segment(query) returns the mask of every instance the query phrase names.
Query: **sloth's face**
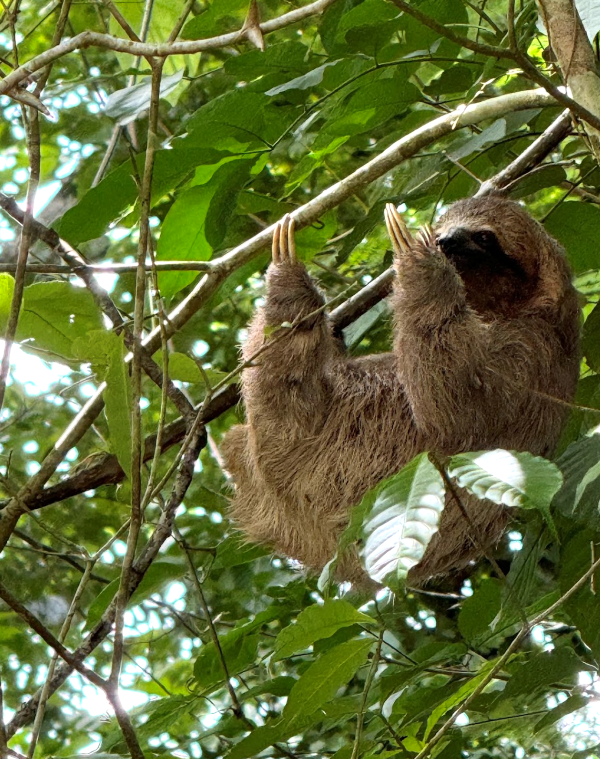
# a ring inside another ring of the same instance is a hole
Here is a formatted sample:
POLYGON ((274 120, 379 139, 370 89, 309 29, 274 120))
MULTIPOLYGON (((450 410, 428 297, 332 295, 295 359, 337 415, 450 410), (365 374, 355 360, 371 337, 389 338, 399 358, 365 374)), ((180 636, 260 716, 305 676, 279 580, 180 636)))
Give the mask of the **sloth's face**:
POLYGON ((486 202, 472 200, 455 204, 441 221, 437 229, 436 242, 437 247, 453 265, 464 282, 468 301, 472 308, 483 314, 499 314, 514 315, 532 296, 538 285, 537 246, 529 235, 536 230, 533 220, 514 204, 497 203, 493 208, 493 216, 486 202), (498 214, 498 204, 507 215, 498 214))

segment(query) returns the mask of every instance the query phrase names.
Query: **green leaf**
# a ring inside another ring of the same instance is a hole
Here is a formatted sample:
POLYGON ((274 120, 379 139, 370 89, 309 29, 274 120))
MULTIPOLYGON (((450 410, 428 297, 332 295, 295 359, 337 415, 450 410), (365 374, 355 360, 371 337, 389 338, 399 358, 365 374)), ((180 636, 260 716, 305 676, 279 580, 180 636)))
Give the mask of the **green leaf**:
POLYGON ((74 341, 73 348, 74 355, 81 360, 90 362, 99 381, 107 383, 103 395, 105 405, 104 409, 110 433, 109 443, 128 479, 131 480, 131 430, 132 396, 129 366, 124 362, 127 352, 123 337, 106 330, 94 330, 74 341))
POLYGON ((390 311, 389 305, 386 300, 382 300, 363 314, 351 324, 343 330, 344 343, 349 350, 358 345, 363 338, 375 324, 379 321, 381 317, 389 315, 390 311))
MULTIPOLYGON (((112 92, 106 101, 105 110, 106 115, 115 120, 117 124, 123 126, 135 120, 139 115, 150 107, 152 85, 150 79, 136 85, 112 92)), ((172 75, 163 77, 160 84, 160 96, 164 97, 175 89, 182 79, 185 70, 181 70, 172 75)))
POLYGON ((240 24, 243 20, 248 7, 248 0, 212 0, 214 1, 205 5, 202 12, 189 20, 184 27, 182 33, 182 39, 199 39, 218 35, 224 33, 232 28, 239 29, 240 24))
POLYGON ((544 651, 534 656, 527 662, 516 668, 501 695, 499 701, 519 698, 528 701, 532 700, 536 694, 553 684, 560 682, 574 684, 580 671, 591 671, 593 668, 583 662, 570 647, 561 647, 548 652, 544 651))
MULTIPOLYGON (((292 78, 305 74, 307 67, 307 56, 309 52, 307 46, 298 40, 291 40, 278 44, 269 44, 265 51, 251 50, 226 59, 224 67, 228 75, 235 76, 250 82, 259 78, 268 82, 272 82, 275 76, 279 81, 285 82, 292 78)), ((263 88, 261 82, 261 90, 269 89, 268 85, 263 88)))
POLYGON ((581 694, 576 694, 569 697, 564 701, 560 703, 540 719, 535 725, 533 732, 536 734, 542 730, 554 724, 565 716, 589 705, 590 699, 581 694))
MULTIPOLYGON (((203 377, 195 361, 189 356, 185 354, 176 352, 168 353, 168 370, 169 378, 173 380, 190 383, 204 383, 203 377)), ((153 357, 154 361, 162 368, 163 364, 163 356, 162 351, 158 351, 153 357)))
POLYGON ((477 496, 510 507, 530 508, 539 510, 553 530, 553 525, 549 510, 550 503, 563 482, 562 474, 555 464, 545 459, 526 452, 514 452, 499 449, 492 451, 460 454, 451 458, 448 474, 457 480, 458 484, 477 496))
POLYGON ((387 71, 383 74, 376 73, 364 76, 360 81, 360 86, 346 99, 332 111, 323 128, 329 134, 338 136, 359 134, 370 131, 403 111, 410 102, 414 102, 417 92, 415 86, 409 82, 405 71, 389 76, 387 71))
POLYGON ((225 93, 200 108, 186 124, 188 134, 176 143, 181 146, 212 148, 239 154, 245 151, 268 150, 294 120, 298 113, 297 107, 286 104, 275 104, 275 100, 262 93, 249 91, 245 88, 238 88, 225 93))
POLYGON ((458 138, 459 147, 451 146, 447 154, 455 161, 462 160, 473 153, 478 152, 487 145, 497 142, 506 135, 506 119, 498 119, 498 120, 478 134, 465 140, 464 138, 458 138))
MULTIPOLYGON (((226 230, 228 221, 233 213, 237 194, 247 181, 250 170, 257 159, 253 158, 244 160, 224 159, 224 163, 214 165, 206 183, 203 177, 197 177, 201 182, 187 190, 175 201, 164 220, 157 248, 157 260, 205 261, 211 257, 214 247, 221 242, 226 230)), ((197 272, 160 272, 158 278, 161 293, 165 298, 170 298, 196 278, 197 272)))
MULTIPOLYGON (((105 234, 110 224, 121 218, 132 209, 138 198, 138 190, 134 177, 137 171, 138 177, 143 175, 143 154, 136 159, 135 171, 129 160, 110 173, 96 186, 88 190, 77 203, 52 225, 59 235, 76 247, 83 242, 97 238, 105 234)), ((189 177, 197 165, 216 163, 225 155, 210 147, 198 149, 186 146, 180 140, 178 149, 158 150, 155 155, 152 186, 152 200, 154 204, 189 177)))
MULTIPOLYGON (((28 341, 22 346, 30 351, 39 352, 46 358, 72 359, 77 357, 73 350, 73 344, 76 339, 89 331, 102 328, 102 316, 88 291, 65 282, 54 281, 34 284, 24 289, 23 301, 17 329, 16 338, 19 342, 28 341)), ((0 330, 4 333, 11 302, 14 283, 10 275, 3 275, 0 281, 0 330)))
POLYGON ((292 723, 284 719, 270 722, 255 729, 241 741, 234 746, 226 756, 226 759, 248 759, 256 757, 263 751, 274 744, 287 740, 317 722, 323 719, 323 712, 317 711, 312 714, 299 718, 292 723))
POLYGON ((323 704, 332 699, 340 688, 349 682, 359 668, 366 663, 369 651, 373 644, 373 640, 369 638, 348 641, 330 650, 314 662, 303 674, 292 689, 283 712, 284 718, 291 723, 318 710, 323 704))
MULTIPOLYGON (((128 609, 136 605, 153 594, 161 591, 170 583, 181 578, 187 572, 184 564, 166 560, 154 562, 149 568, 136 590, 128 602, 128 609)), ((120 579, 115 579, 109 584, 105 586, 89 607, 86 620, 85 631, 92 629, 100 619, 119 589, 120 579)))
POLYGON ((0 322, 4 332, 10 311, 14 288, 14 277, 7 273, 0 273, 0 322))
MULTIPOLYGON (((254 662, 257 656, 258 636, 257 632, 263 625, 276 617, 279 612, 275 607, 271 607, 256 615, 254 620, 235 628, 223 636, 219 636, 220 647, 230 676, 237 674, 245 669, 254 662)), ((224 680, 225 676, 219 654, 215 645, 212 641, 202 647, 194 663, 194 678, 203 691, 208 691, 224 680)))
POLYGON ((492 626, 500 611, 502 602, 502 583, 493 577, 482 582, 472 595, 463 601, 458 619, 458 627, 462 635, 469 644, 474 647, 480 647, 484 639, 498 643, 497 637, 493 635, 492 626))
POLYGON ((266 92, 267 95, 274 96, 286 91, 294 89, 304 90, 314 87, 322 82, 326 69, 337 64, 340 61, 330 61, 306 73, 280 85, 272 88, 266 92))
POLYGON ((272 552, 262 546, 245 542, 239 535, 235 534, 225 539, 218 545, 215 560, 212 565, 213 569, 219 569, 243 565, 254 561, 265 556, 269 556, 272 552))
POLYGON ((424 453, 417 456, 397 474, 387 479, 364 497, 370 505, 363 527, 366 542, 362 553, 366 570, 375 582, 396 584, 404 579, 411 568, 421 560, 433 535, 438 529, 439 519, 444 507, 444 485, 441 475, 424 453))
MULTIPOLYGON (((565 609, 585 644, 590 648, 597 662, 600 662, 600 604, 598 598, 597 589, 600 585, 600 572, 597 571, 594 576, 565 601, 565 609)), ((589 570, 591 563, 598 558, 598 534, 586 529, 578 529, 576 534, 567 542, 561 551, 559 565, 559 572, 560 592, 567 593, 579 579, 589 570)))
POLYGON ((558 459, 557 464, 564 476, 564 484, 557 494, 555 500, 556 507, 565 515, 579 523, 596 530, 600 530, 600 434, 591 434, 571 444, 558 459))
POLYGON ((566 248, 571 266, 576 274, 587 270, 600 268, 600 253, 597 246, 597 242, 600 237, 600 208, 592 204, 578 201, 565 201, 556 208, 545 221, 545 228, 552 235, 566 248))
POLYGON ((476 675, 465 683, 447 699, 433 709, 428 719, 424 735, 424 740, 426 741, 440 718, 450 710, 456 707, 475 690, 486 677, 488 673, 493 667, 495 662, 489 661, 484 664, 476 675))
POLYGON ((600 370, 600 305, 596 305, 587 318, 584 324, 581 348, 584 356, 592 369, 597 372, 600 370))
POLYGON ((299 614, 296 623, 291 625, 280 632, 275 643, 274 660, 281 659, 307 648, 317 640, 329 637, 342 628, 356 624, 376 624, 374 619, 358 611, 349 602, 342 600, 326 600, 322 605, 315 604, 308 607, 299 614))

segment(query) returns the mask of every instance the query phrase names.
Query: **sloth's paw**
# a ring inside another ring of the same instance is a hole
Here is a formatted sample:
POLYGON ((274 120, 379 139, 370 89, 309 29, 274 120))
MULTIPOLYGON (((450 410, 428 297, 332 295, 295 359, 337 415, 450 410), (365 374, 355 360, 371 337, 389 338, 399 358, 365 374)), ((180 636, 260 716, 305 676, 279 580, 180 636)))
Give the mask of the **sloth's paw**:
POLYGON ((409 258, 419 260, 430 259, 439 255, 433 231, 429 225, 421 228, 414 238, 410 233, 401 215, 393 204, 387 203, 384 213, 388 233, 393 247, 396 261, 409 258))
POLYGON ((286 265, 294 265, 298 263, 296 253, 295 239, 294 235, 295 231, 295 220, 287 213, 276 225, 273 235, 272 248, 272 262, 275 267, 286 265))
POLYGON ((403 219, 396 208, 392 203, 388 203, 385 208, 385 221, 394 252, 394 256, 397 264, 401 261, 407 262, 412 261, 421 262, 427 265, 442 263, 444 258, 440 253, 436 241, 434 232, 428 224, 421 228, 414 237, 409 232, 403 219))

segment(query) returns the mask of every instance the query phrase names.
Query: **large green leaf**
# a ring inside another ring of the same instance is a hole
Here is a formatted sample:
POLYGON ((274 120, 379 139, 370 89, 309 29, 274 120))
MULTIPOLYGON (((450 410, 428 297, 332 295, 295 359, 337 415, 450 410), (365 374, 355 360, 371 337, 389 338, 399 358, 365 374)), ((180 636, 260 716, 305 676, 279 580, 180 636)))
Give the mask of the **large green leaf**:
MULTIPOLYGON (((186 568, 183 563, 165 560, 154 562, 147 571, 142 581, 127 604, 129 608, 138 604, 153 594, 162 590, 171 582, 180 578, 185 574, 186 568)), ((85 630, 93 629, 119 590, 120 579, 115 579, 103 588, 90 605, 85 622, 85 630)))
POLYGON ((366 541, 363 550, 363 559, 368 575, 377 582, 395 585, 406 577, 409 570, 421 560, 433 535, 438 529, 439 519, 444 506, 444 484, 440 474, 425 453, 417 456, 397 474, 386 480, 365 496, 369 505, 363 528, 366 541))
POLYGON ((325 132, 337 136, 352 135, 369 131, 400 113, 416 96, 416 87, 409 82, 406 71, 396 72, 386 71, 383 75, 376 72, 361 79, 360 86, 331 113, 324 127, 325 132))
POLYGON ((551 522, 549 507, 554 496, 561 486, 563 481, 562 475, 558 467, 550 461, 526 452, 514 452, 499 449, 492 451, 460 454, 451 458, 449 474, 456 479, 458 484, 478 496, 506 506, 537 509, 551 522))
MULTIPOLYGON (((257 633, 241 635, 235 630, 219 638, 221 650, 227 666, 227 670, 230 676, 236 675, 254 662, 256 657, 259 637, 257 633)), ((225 679, 223 667, 218 653, 214 643, 210 642, 202 648, 194 663, 194 677, 201 689, 210 689, 215 685, 225 679)))
MULTIPOLYGON (((92 297, 88 291, 65 282, 54 281, 34 284, 24 289, 23 300, 16 335, 18 341, 24 343, 23 347, 36 352, 49 359, 59 358, 70 359, 77 357, 73 350, 73 344, 76 339, 91 330, 99 329, 102 325, 102 316, 92 297)), ((0 274, 0 331, 4 333, 10 309, 14 287, 14 280, 10 274, 0 274)))
POLYGON ((284 718, 291 723, 315 712, 324 704, 332 699, 340 688, 349 682, 359 668, 366 663, 368 654, 374 642, 371 638, 363 638, 343 643, 328 651, 313 663, 302 675, 292 689, 283 712, 284 718))
POLYGON ((592 204, 573 201, 566 201, 558 206, 545 221, 545 226, 548 232, 558 239, 561 244, 566 248, 571 265, 576 274, 587 270, 600 268, 600 253, 597 242, 600 238, 600 208, 592 204))
POLYGON ((591 434, 571 444, 558 459, 557 463, 564 476, 564 484, 557 494, 555 501, 557 507, 562 513, 595 530, 600 530, 600 434, 591 434))
MULTIPOLYGON (((135 169, 129 160, 110 173, 96 186, 88 190, 77 203, 52 225, 60 236, 76 246, 83 242, 98 238, 107 232, 109 225, 121 218, 132 209, 138 199, 138 188, 134 179, 134 175, 142 176, 144 163, 142 155, 137 159, 135 169)), ((191 175, 196 166, 216 163, 226 155, 209 146, 205 148, 193 148, 183 145, 180 141, 179 147, 171 150, 159 150, 155 155, 152 190, 153 202, 157 202, 167 193, 174 189, 191 175)))
POLYGON ((376 620, 358 611, 349 602, 342 600, 326 600, 324 604, 308 606, 298 617, 296 623, 282 630, 279 634, 275 643, 274 659, 281 659, 309 647, 317 640, 329 637, 342 628, 356 624, 374 625, 376 620))
MULTIPOLYGON (((221 165, 215 165, 213 173, 208 177, 208 181, 196 184, 181 195, 172 206, 163 223, 157 249, 157 260, 205 261, 211 257, 214 247, 222 242, 230 217, 233 213, 237 194, 247 181, 255 158, 242 160, 226 161, 221 165)), ((159 287, 163 296, 169 298, 195 279, 196 272, 159 272, 159 287)))
POLYGON ((188 134, 176 143, 180 146, 212 148, 235 153, 268 149, 282 134, 288 125, 292 123, 298 114, 297 108, 286 103, 277 105, 274 99, 265 94, 240 88, 227 92, 201 107, 187 123, 188 134))
POLYGON ((82 361, 90 362, 98 381, 107 383, 103 394, 106 416, 110 434, 109 443, 127 477, 131 480, 131 447, 132 433, 131 429, 132 395, 129 367, 125 362, 127 352, 123 337, 106 330, 93 330, 77 340, 73 347, 75 355, 82 361))
POLYGON ((187 39, 198 39, 224 33, 232 28, 239 28, 243 20, 248 7, 248 0, 214 0, 204 5, 201 12, 187 22, 182 32, 182 38, 187 39))

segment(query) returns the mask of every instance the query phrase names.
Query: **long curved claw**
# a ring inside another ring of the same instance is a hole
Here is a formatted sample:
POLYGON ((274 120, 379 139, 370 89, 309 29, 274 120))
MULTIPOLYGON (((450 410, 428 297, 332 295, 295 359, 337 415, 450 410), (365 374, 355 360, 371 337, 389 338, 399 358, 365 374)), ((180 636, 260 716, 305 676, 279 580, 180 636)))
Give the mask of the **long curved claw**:
POLYGON ((275 266, 279 265, 281 263, 280 252, 280 247, 279 249, 282 227, 282 223, 281 221, 276 224, 273 234, 272 245, 272 261, 275 266))
POLYGON ((435 248, 436 244, 435 239, 435 235, 430 225, 427 224, 419 230, 416 236, 417 241, 419 242, 427 248, 435 248))
POLYGON ((287 213, 276 225, 273 233, 272 250, 272 261, 275 266, 279 266, 285 264, 293 264, 297 263, 295 240, 295 220, 287 213))
POLYGON ((392 204, 388 203, 385 208, 384 215, 388 232, 394 251, 397 256, 404 255, 408 253, 413 244, 413 239, 396 207, 392 204))

